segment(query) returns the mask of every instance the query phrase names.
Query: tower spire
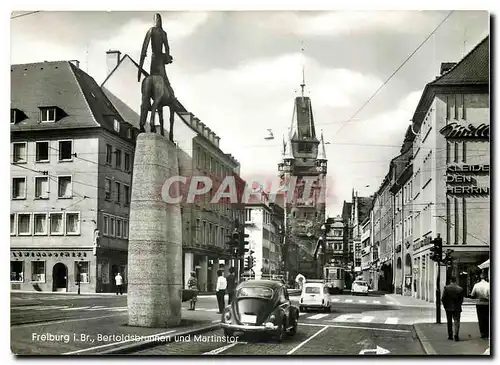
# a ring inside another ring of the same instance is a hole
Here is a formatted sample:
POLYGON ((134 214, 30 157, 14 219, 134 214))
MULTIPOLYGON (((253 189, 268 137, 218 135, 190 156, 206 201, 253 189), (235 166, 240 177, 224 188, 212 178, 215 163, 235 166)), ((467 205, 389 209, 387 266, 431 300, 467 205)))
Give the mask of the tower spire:
POLYGON ((301 87, 301 96, 304 97, 304 89, 306 85, 305 82, 305 60, 304 53, 305 49, 304 42, 302 42, 302 46, 301 50, 302 54, 302 63, 303 61, 302 70, 302 84, 300 85, 301 87))

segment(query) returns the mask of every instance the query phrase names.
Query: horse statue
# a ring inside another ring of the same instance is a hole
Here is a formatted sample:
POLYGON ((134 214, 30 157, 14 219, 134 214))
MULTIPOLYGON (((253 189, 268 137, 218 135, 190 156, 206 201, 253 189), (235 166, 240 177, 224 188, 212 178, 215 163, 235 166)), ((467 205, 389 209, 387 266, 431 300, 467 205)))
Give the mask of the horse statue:
POLYGON ((173 134, 174 114, 175 110, 176 100, 174 93, 171 87, 164 82, 164 78, 160 75, 148 75, 143 81, 141 87, 142 97, 140 119, 140 133, 145 133, 145 128, 144 127, 149 110, 151 112, 150 121, 150 133, 156 133, 155 120, 155 114, 158 113, 160 125, 160 132, 163 137, 164 135, 164 128, 163 107, 168 106, 170 111, 169 122, 170 122, 169 135, 169 140, 174 143, 173 134))

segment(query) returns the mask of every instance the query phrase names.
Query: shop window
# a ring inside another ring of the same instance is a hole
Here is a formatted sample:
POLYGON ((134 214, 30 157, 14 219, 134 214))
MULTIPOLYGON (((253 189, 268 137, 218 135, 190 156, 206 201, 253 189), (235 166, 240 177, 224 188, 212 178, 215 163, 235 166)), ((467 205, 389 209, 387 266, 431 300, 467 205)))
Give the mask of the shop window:
POLYGON ((31 264, 31 270, 32 274, 31 281, 34 282, 44 283, 45 281, 45 261, 32 261, 31 264))
POLYGON ((10 264, 10 273, 11 271, 10 280, 12 282, 23 282, 24 280, 24 261, 11 261, 10 264))
POLYGON ((80 283, 89 283, 89 262, 87 261, 81 261, 79 262, 75 262, 75 276, 76 280, 78 277, 78 273, 80 276, 80 283), (80 268, 80 270, 78 270, 78 269, 78 264, 80 268))

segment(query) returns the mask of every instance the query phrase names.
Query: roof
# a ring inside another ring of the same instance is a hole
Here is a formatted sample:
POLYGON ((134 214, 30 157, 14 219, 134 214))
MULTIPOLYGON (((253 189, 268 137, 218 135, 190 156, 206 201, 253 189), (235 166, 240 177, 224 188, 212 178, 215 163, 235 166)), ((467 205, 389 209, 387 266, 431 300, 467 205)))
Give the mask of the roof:
MULTIPOLYGON (((11 108, 20 109, 28 118, 11 126, 11 131, 42 130, 77 128, 102 127, 116 134, 114 130, 114 119, 124 123, 124 119, 113 105, 93 78, 68 61, 47 62, 15 65, 11 65, 11 108), (55 123, 40 123, 40 107, 56 107, 62 112, 55 123)), ((120 128, 120 135, 126 138, 126 128, 120 128)))
POLYGON ((351 216, 352 204, 352 203, 344 201, 342 212, 342 218, 345 220, 349 220, 351 216))
POLYGON ((291 129, 290 132, 291 139, 295 141, 300 140, 301 141, 305 139, 311 141, 319 142, 316 137, 314 122, 314 117, 313 117, 311 100, 309 97, 305 97, 301 96, 295 98, 294 106, 294 110, 291 129))
MULTIPOLYGON (((459 62, 447 72, 426 85, 416 108, 412 119, 415 130, 419 130, 422 122, 432 102, 437 89, 456 87, 465 87, 473 88, 476 93, 480 90, 489 91, 489 35, 475 47, 459 62)), ((415 136, 408 128, 407 137, 413 140, 415 136)))
POLYGON ((272 280, 249 280, 243 282, 238 286, 241 287, 250 287, 261 286, 270 288, 274 290, 278 289, 284 285, 281 282, 272 280))

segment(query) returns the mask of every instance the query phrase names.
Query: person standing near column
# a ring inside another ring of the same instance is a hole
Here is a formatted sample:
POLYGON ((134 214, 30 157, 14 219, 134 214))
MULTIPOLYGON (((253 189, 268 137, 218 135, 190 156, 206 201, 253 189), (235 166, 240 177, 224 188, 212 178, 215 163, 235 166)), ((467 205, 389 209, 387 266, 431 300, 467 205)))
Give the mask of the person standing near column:
POLYGON ((489 339, 489 304, 490 284, 486 280, 486 275, 483 271, 481 274, 481 281, 475 284, 470 296, 477 299, 476 307, 478 322, 481 338, 485 339, 489 339))
POLYGON ((225 297, 227 285, 227 281, 225 277, 224 278, 222 269, 217 271, 218 277, 216 287, 216 296, 218 304, 219 312, 217 313, 221 314, 223 312, 225 305, 225 297))
POLYGON ((229 270, 229 274, 226 280, 227 282, 228 302, 228 304, 231 304, 234 298, 236 288, 237 284, 235 274, 235 270, 232 266, 229 270))
POLYGON ((123 294, 122 289, 123 279, 119 271, 115 277, 116 291, 116 295, 117 295, 120 293, 121 296, 123 294))
POLYGON ((451 340, 459 341, 460 318, 462 310, 462 306, 464 295, 464 291, 462 287, 458 286, 454 277, 450 277, 450 285, 445 286, 442 297, 442 303, 444 308, 446 312, 447 319, 448 335, 448 339, 451 340), (455 327, 453 332, 453 322, 455 327))

